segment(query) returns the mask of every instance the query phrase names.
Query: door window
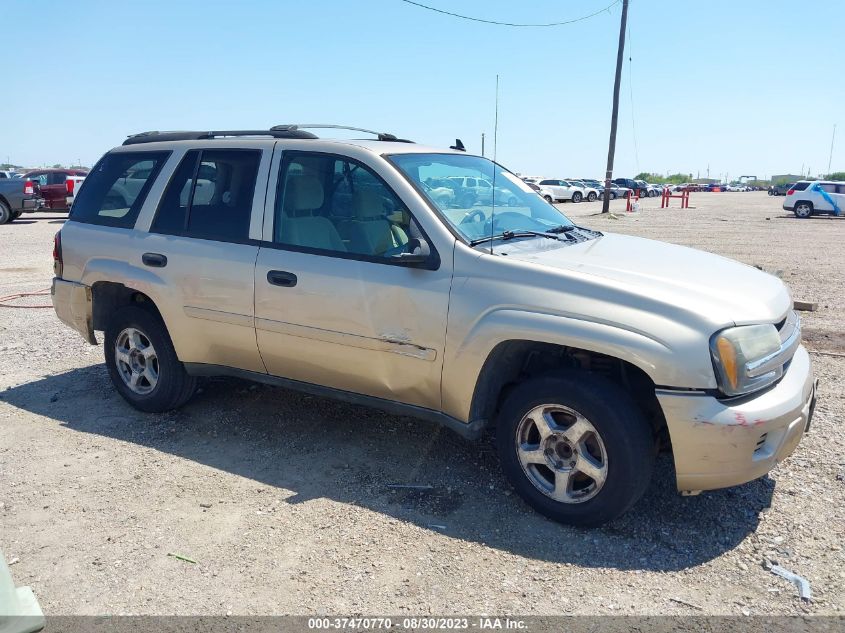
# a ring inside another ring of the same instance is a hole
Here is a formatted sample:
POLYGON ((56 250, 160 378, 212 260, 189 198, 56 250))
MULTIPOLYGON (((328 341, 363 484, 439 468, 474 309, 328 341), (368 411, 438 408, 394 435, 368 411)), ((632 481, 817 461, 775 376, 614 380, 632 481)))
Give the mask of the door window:
POLYGON ((157 152, 117 152, 105 155, 86 177, 85 186, 79 190, 71 210, 70 219, 81 222, 129 228, 133 226, 151 186, 164 163, 170 154, 169 150, 157 152), (141 178, 133 177, 138 171, 146 174, 141 178))
POLYGON ((368 167, 350 159, 332 155, 302 153, 296 152, 285 158, 279 175, 274 222, 274 243, 304 250, 386 263, 406 251, 410 240, 422 236, 418 225, 397 195, 368 167))
POLYGON ((47 184, 52 185, 63 185, 65 182, 67 177, 66 174, 57 172, 50 172, 47 177, 47 184))
POLYGON ((187 153, 176 170, 161 201, 151 228, 152 232, 182 235, 218 241, 240 242, 248 239, 250 219, 260 156, 260 150, 192 150, 187 153))

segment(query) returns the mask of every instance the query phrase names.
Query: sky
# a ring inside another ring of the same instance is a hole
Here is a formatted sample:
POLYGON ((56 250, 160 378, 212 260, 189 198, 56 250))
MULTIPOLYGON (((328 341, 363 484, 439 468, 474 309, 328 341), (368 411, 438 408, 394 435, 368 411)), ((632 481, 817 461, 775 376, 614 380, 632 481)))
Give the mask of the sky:
MULTIPOLYGON (((497 73, 499 84, 496 160, 517 173, 560 178, 603 178, 606 165, 621 4, 577 24, 546 28, 512 28, 467 21, 418 8, 400 0, 147 0, 132 2, 117 0, 2 0, 2 24, 19 26, 3 29, 5 58, 0 105, 0 161, 29 166, 93 162, 130 134, 146 130, 267 128, 280 123, 335 123, 385 131, 429 145, 447 147, 460 137, 470 152, 481 153, 481 134, 486 134, 486 155, 493 155, 497 73)), ((842 79, 842 28, 845 12, 841 0, 708 0, 631 0, 620 98, 619 125, 614 176, 628 177, 644 171, 729 179, 787 173, 826 173, 834 124, 839 124, 830 171, 845 171, 845 83, 842 79)), ((432 6, 489 20, 536 23, 565 21, 601 10, 614 0, 420 0, 432 6)))

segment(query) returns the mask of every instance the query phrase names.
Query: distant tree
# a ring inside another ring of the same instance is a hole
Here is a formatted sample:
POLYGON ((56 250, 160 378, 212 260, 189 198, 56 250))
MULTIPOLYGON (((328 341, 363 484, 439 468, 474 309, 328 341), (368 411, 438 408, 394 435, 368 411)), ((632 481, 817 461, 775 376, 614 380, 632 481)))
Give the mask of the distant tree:
POLYGON ((63 168, 63 165, 61 164, 56 164, 52 165, 52 168, 57 168, 55 169, 63 168))
POLYGON ((845 181, 845 172, 835 172, 825 175, 824 179, 828 180, 845 181))
POLYGON ((680 184, 688 181, 688 176, 685 174, 674 174, 667 176, 662 176, 658 174, 647 172, 641 172, 634 178, 637 180, 643 180, 650 183, 659 184, 680 184))

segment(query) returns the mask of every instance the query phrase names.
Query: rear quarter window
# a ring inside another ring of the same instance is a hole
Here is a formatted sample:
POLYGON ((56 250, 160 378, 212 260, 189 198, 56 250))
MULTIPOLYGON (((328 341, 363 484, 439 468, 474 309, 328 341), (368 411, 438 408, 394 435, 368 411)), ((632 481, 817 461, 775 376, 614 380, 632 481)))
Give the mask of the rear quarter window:
POLYGON ((810 183, 806 182, 799 182, 792 186, 791 188, 796 191, 803 191, 807 189, 810 183))
POLYGON ((70 219, 86 223, 127 228, 133 227, 146 197, 156 177, 170 154, 169 150, 158 152, 117 152, 105 155, 87 176, 71 208, 70 219))

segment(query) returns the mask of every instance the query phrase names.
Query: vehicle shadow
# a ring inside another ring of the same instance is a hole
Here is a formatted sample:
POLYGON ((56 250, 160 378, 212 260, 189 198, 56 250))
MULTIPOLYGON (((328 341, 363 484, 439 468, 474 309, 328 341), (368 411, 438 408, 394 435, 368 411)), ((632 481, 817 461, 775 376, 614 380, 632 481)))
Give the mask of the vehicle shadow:
POLYGON ((698 566, 732 549, 757 528, 759 513, 770 505, 774 483, 769 477, 732 489, 707 493, 697 497, 681 497, 675 490, 671 459, 659 459, 653 483, 643 499, 623 517, 602 528, 589 530, 559 525, 535 513, 512 492, 502 476, 489 442, 471 443, 436 425, 327 399, 232 379, 208 379, 194 399, 180 411, 159 415, 139 413, 124 402, 111 387, 104 365, 100 364, 53 375, 0 392, 0 399, 19 409, 50 418, 72 430, 134 443, 260 482, 281 492, 282 503, 300 503, 322 497, 379 512, 454 537, 530 558, 592 567, 668 571, 698 566), (432 486, 424 490, 390 488, 390 483, 432 486))

